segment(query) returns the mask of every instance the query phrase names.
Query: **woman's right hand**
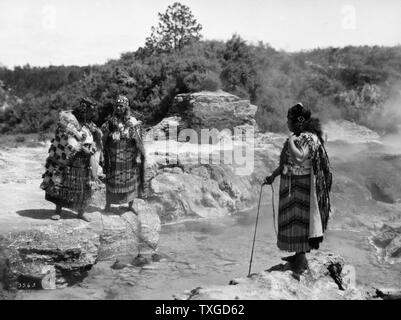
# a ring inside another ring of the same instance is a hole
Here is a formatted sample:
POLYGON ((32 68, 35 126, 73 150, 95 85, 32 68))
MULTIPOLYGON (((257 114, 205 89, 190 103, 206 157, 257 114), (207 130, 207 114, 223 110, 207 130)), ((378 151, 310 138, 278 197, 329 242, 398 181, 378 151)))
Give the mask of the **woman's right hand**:
POLYGON ((273 175, 269 175, 271 176, 267 176, 264 181, 263 184, 264 185, 270 185, 274 182, 275 176, 273 175))

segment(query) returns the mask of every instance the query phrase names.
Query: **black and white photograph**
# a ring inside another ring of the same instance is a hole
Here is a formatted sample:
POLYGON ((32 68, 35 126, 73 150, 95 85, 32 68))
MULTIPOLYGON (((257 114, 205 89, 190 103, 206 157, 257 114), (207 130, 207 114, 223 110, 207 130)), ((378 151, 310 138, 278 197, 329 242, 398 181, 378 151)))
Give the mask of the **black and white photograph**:
MULTIPOLYGON (((247 300, 401 300, 401 2, 397 0, 297 0, 181 0, 0 0, 0 300, 120 300, 153 301, 144 307, 152 319, 221 316, 248 319, 254 310, 247 300)), ((317 312, 308 308, 309 317, 317 312)))

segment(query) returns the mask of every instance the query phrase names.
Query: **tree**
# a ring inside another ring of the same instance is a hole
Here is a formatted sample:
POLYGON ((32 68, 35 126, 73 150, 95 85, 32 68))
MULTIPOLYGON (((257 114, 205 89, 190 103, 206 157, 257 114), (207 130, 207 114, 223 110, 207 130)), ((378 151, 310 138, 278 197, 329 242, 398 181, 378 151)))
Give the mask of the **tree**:
POLYGON ((176 50, 181 50, 186 45, 193 42, 199 41, 203 36, 199 33, 202 29, 202 25, 197 22, 192 13, 189 7, 177 2, 172 5, 168 6, 167 10, 163 14, 159 12, 159 22, 157 27, 152 26, 151 31, 151 36, 146 38, 146 48, 152 51, 170 52, 176 50))
POLYGON ((245 41, 238 35, 234 34, 230 40, 226 42, 226 47, 223 53, 223 62, 222 60, 223 69, 220 76, 223 84, 223 89, 229 92, 244 98, 249 98, 253 103, 256 98, 256 93, 258 86, 258 76, 255 56, 252 54, 251 47, 247 45, 245 41))

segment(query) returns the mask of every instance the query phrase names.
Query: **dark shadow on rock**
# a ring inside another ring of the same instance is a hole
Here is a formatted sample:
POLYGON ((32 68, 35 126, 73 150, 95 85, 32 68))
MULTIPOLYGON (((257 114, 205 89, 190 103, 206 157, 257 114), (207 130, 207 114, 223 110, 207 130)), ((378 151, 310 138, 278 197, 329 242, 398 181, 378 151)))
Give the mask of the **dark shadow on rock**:
POLYGON ((384 300, 397 300, 401 301, 401 290, 399 289, 387 288, 389 289, 376 289, 374 297, 380 298, 384 300))
POLYGON ((129 266, 129 264, 124 263, 120 261, 117 259, 113 264, 112 266, 111 264, 111 268, 115 270, 120 270, 125 268, 129 266))
POLYGON ((282 263, 274 266, 273 266, 270 268, 264 271, 268 272, 277 271, 281 271, 283 272, 289 270, 293 270, 291 269, 291 265, 292 264, 288 263, 285 264, 282 263))
POLYGON ((152 262, 152 258, 150 257, 146 257, 139 254, 132 260, 131 264, 136 267, 142 267, 151 263, 152 262))
MULTIPOLYGON (((20 210, 16 212, 19 215, 25 217, 42 220, 49 219, 55 214, 55 210, 47 209, 30 209, 26 210, 20 210)), ((63 210, 62 209, 60 221, 62 219, 77 219, 77 215, 70 211, 63 210)))
POLYGON ((298 271, 294 270, 292 267, 291 263, 281 264, 283 263, 276 265, 264 271, 267 271, 265 272, 279 271, 284 272, 289 270, 292 271, 291 275, 295 280, 300 281, 300 277, 306 272, 306 270, 298 271))
POLYGON ((328 270, 331 276, 337 285, 339 289, 340 290, 344 291, 345 290, 343 286, 342 281, 343 281, 341 277, 342 265, 338 263, 336 264, 332 264, 328 266, 328 270))

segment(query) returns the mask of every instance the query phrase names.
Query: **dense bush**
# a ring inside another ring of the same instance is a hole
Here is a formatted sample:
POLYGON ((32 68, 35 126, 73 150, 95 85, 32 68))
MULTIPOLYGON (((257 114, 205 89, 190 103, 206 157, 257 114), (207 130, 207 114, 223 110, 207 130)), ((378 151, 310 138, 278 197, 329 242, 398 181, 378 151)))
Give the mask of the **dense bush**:
POLYGON ((0 132, 36 132, 52 130, 59 110, 73 108, 82 96, 89 95, 99 102, 100 108, 98 123, 100 124, 110 112, 116 94, 126 94, 130 100, 133 109, 146 124, 153 124, 165 116, 175 95, 181 93, 222 89, 249 100, 258 107, 256 118, 262 130, 281 131, 285 129, 287 108, 301 100, 323 119, 341 118, 363 124, 383 132, 394 130, 397 123, 385 120, 399 119, 393 111, 383 111, 391 100, 393 105, 399 102, 399 90, 395 90, 401 78, 401 47, 352 47, 319 49, 295 53, 278 52, 265 43, 249 45, 236 34, 228 41, 198 41, 168 52, 150 51, 146 46, 135 51, 122 54, 120 59, 110 61, 103 65, 83 67, 58 67, 38 68, 26 66, 12 70, 0 69, 0 77, 7 89, 0 92, 0 132), (5 101, 12 107, 1 109, 5 101))
POLYGON ((0 132, 44 132, 53 130, 59 110, 72 109, 82 96, 90 96, 99 102, 98 124, 102 123, 111 111, 116 94, 125 94, 129 99, 135 115, 149 125, 161 120, 167 113, 176 94, 206 90, 213 91, 221 89, 249 100, 259 107, 255 118, 262 130, 279 131, 286 130, 286 109, 300 100, 323 120, 341 118, 357 122, 384 132, 395 130, 400 113, 393 106, 398 104, 401 99, 398 87, 401 76, 401 46, 391 47, 367 46, 319 49, 294 53, 280 52, 261 42, 251 46, 236 33, 229 41, 201 41, 202 25, 197 22, 189 7, 175 1, 164 13, 158 13, 159 20, 158 25, 151 28, 151 35, 145 39, 145 46, 136 51, 122 54, 120 59, 110 61, 102 65, 81 67, 73 66, 51 66, 46 68, 32 67, 28 65, 11 70, 0 67, 0 132))
POLYGON ((82 79, 85 73, 89 73, 90 67, 66 66, 34 67, 29 66, 31 65, 26 65, 22 67, 16 66, 13 71, 6 68, 0 68, 0 78, 7 86, 11 88, 20 96, 27 94, 42 95, 54 92, 67 85, 82 79))

